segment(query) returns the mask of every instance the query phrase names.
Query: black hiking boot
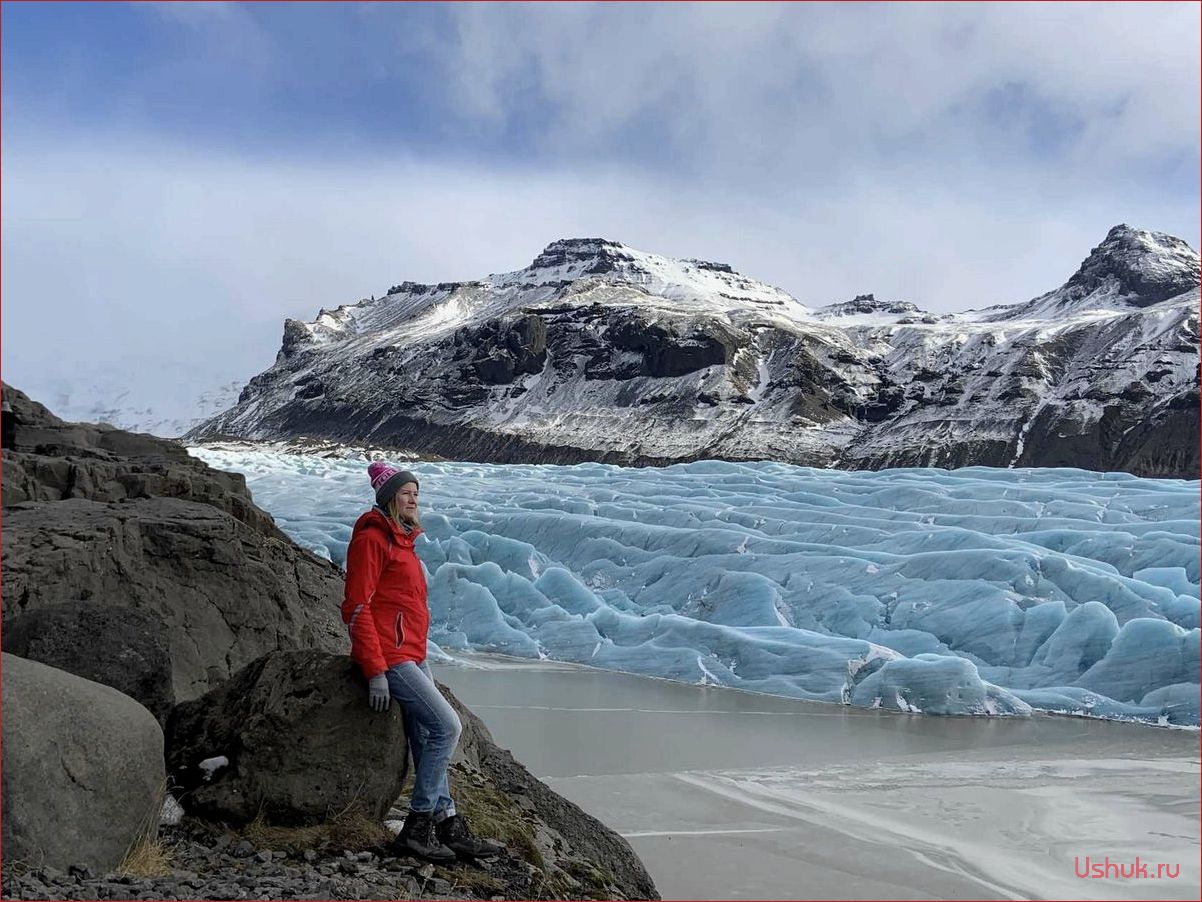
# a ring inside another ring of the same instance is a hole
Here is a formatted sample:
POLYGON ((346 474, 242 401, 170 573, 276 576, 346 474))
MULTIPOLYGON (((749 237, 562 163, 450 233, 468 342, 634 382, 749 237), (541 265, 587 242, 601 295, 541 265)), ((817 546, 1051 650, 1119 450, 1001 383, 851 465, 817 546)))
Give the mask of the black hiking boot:
POLYGON ((391 843, 390 848, 396 855, 412 855, 436 863, 448 863, 456 860, 456 853, 439 840, 432 817, 432 812, 418 812, 410 811, 406 817, 401 831, 391 843))
POLYGON ((444 845, 458 855, 465 858, 481 858, 495 856, 506 849, 505 844, 498 841, 477 838, 472 835, 464 816, 452 815, 439 822, 436 827, 437 837, 444 845))

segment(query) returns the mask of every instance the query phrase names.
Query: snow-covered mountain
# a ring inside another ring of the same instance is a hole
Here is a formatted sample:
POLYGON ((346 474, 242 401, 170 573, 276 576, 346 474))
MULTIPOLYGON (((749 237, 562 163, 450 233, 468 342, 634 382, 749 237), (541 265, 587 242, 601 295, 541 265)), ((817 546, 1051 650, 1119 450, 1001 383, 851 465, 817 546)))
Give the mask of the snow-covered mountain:
POLYGON ((189 437, 313 438, 401 447, 460 460, 647 464, 702 459, 772 459, 816 466, 874 469, 891 466, 1066 466, 1196 479, 1199 468, 1199 257, 1179 238, 1120 225, 1114 227, 1063 287, 1025 303, 934 316, 909 303, 860 296, 849 302, 811 309, 781 290, 740 275, 724 264, 663 258, 598 238, 554 241, 527 268, 471 282, 396 285, 385 296, 321 311, 313 322, 287 321, 277 362, 246 385, 235 406, 193 430, 189 437))

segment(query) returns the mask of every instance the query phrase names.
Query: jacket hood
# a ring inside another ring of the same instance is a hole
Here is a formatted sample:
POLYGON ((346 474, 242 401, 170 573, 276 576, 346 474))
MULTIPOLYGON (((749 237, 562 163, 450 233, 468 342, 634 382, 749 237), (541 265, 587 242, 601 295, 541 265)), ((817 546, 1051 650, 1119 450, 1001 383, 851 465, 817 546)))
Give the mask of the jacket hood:
POLYGON ((412 543, 423 531, 420 526, 414 527, 411 532, 406 533, 399 527, 385 514, 377 508, 373 508, 361 515, 355 525, 357 529, 379 529, 392 535, 398 543, 412 543))

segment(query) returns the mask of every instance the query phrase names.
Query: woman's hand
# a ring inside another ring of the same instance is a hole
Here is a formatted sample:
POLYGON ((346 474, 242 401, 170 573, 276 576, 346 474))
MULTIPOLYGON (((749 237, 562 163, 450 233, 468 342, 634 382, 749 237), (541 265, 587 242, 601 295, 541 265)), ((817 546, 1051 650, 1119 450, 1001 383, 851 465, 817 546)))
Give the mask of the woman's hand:
POLYGON ((388 710, 391 699, 387 679, 383 672, 370 678, 368 682, 369 690, 369 705, 373 711, 383 712, 388 710))

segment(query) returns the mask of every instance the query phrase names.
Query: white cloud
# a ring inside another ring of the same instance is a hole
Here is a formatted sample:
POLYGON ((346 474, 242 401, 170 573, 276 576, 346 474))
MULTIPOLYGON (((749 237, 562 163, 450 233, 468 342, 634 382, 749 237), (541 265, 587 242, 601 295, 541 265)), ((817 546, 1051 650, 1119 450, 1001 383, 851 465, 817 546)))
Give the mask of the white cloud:
POLYGON ((462 112, 494 125, 517 121, 542 105, 544 139, 562 152, 620 151, 622 144, 665 135, 683 162, 725 172, 741 164, 779 172, 792 161, 838 173, 865 161, 923 161, 936 168, 962 154, 1018 166, 1047 156, 1046 141, 1063 141, 1062 177, 1086 166, 1111 171, 1164 154, 1198 154, 1199 84, 1199 6, 1179 3, 789 4, 730 4, 563 5, 459 4, 446 8, 456 23, 457 42, 436 48, 462 112), (1005 91, 1048 116, 1032 124, 1035 135, 989 106, 1005 91), (1080 126, 1062 138, 1053 133, 1073 122, 1080 126))

